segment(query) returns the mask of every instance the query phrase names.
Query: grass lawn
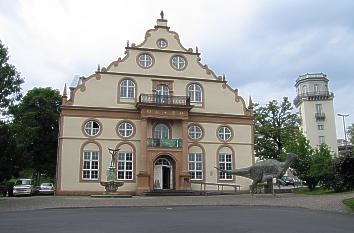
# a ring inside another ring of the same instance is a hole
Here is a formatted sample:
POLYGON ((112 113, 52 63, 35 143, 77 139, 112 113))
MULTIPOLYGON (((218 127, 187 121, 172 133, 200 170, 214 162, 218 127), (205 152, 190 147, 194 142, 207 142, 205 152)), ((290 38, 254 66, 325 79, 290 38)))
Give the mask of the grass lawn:
POLYGON ((350 199, 343 200, 343 203, 349 207, 354 211, 354 198, 350 198, 350 199))
MULTIPOLYGON (((315 190, 311 191, 306 187, 300 187, 302 188, 298 188, 294 189, 294 193, 298 194, 313 195, 333 194, 337 194, 337 192, 336 192, 332 189, 317 188, 315 190)), ((354 193, 354 191, 350 191, 348 192, 340 192, 343 193, 354 193)))

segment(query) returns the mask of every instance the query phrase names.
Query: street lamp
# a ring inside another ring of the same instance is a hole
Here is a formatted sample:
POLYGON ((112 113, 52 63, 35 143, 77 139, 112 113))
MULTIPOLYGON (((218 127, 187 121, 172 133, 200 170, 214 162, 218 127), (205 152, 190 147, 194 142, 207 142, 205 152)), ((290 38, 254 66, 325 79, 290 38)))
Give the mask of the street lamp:
POLYGON ((338 113, 337 115, 341 117, 342 117, 343 122, 343 126, 345 141, 345 152, 347 149, 347 139, 346 130, 345 117, 347 117, 350 115, 348 114, 342 114, 338 113))

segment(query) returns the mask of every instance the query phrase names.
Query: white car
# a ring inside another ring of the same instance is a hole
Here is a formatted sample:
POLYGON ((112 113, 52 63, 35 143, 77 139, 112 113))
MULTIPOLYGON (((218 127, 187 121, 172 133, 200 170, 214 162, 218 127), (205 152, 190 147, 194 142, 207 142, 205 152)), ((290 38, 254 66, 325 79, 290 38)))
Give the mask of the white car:
POLYGON ((42 183, 39 188, 39 194, 54 194, 54 187, 53 183, 42 183))
POLYGON ((35 189, 33 184, 33 180, 31 179, 19 179, 17 180, 16 180, 15 184, 13 187, 13 194, 14 196, 27 195, 32 195, 35 193, 35 189))

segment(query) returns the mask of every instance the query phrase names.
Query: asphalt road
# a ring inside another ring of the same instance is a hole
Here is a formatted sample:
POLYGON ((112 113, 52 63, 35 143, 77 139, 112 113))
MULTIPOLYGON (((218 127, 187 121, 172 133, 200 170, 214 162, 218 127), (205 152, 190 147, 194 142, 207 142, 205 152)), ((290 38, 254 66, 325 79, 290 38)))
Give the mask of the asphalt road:
POLYGON ((131 232, 152 232, 156 233, 195 232, 211 233, 225 232, 242 233, 240 232, 255 233, 259 232, 266 233, 293 233, 353 233, 354 225, 354 217, 353 215, 311 210, 299 208, 248 206, 190 206, 186 207, 135 207, 79 208, 49 209, 39 210, 8 212, 0 213, 0 232, 8 233, 13 232, 23 233, 32 232, 49 232, 53 233, 60 232, 83 232, 87 233, 96 232, 104 233, 131 232))

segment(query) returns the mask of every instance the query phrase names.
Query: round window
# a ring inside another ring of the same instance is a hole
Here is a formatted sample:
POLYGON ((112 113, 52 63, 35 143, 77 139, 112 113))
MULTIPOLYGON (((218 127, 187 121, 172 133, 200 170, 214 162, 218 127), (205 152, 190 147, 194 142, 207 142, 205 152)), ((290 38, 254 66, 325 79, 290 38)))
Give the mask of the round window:
POLYGON ((84 125, 84 132, 89 136, 96 136, 100 131, 100 126, 98 122, 91 120, 87 121, 84 125))
POLYGON ((189 138, 193 140, 197 140, 201 138, 203 134, 202 128, 200 126, 196 125, 191 125, 188 129, 188 134, 189 138))
POLYGON ((117 131, 120 136, 125 138, 130 137, 132 136, 134 132, 134 128, 132 124, 128 122, 123 122, 118 125, 117 131))
POLYGON ((160 48, 166 48, 167 46, 167 41, 164 39, 159 39, 157 42, 157 46, 160 48))
POLYGON ((186 61, 184 57, 180 56, 176 55, 178 56, 173 56, 171 60, 171 63, 172 67, 178 70, 183 70, 186 66, 186 61))
POLYGON ((227 141, 231 139, 232 133, 230 128, 225 126, 219 128, 217 133, 219 138, 224 141, 227 141))
POLYGON ((147 54, 143 54, 139 55, 138 59, 138 63, 141 67, 146 68, 147 68, 151 67, 153 63, 153 59, 151 55, 147 54))

